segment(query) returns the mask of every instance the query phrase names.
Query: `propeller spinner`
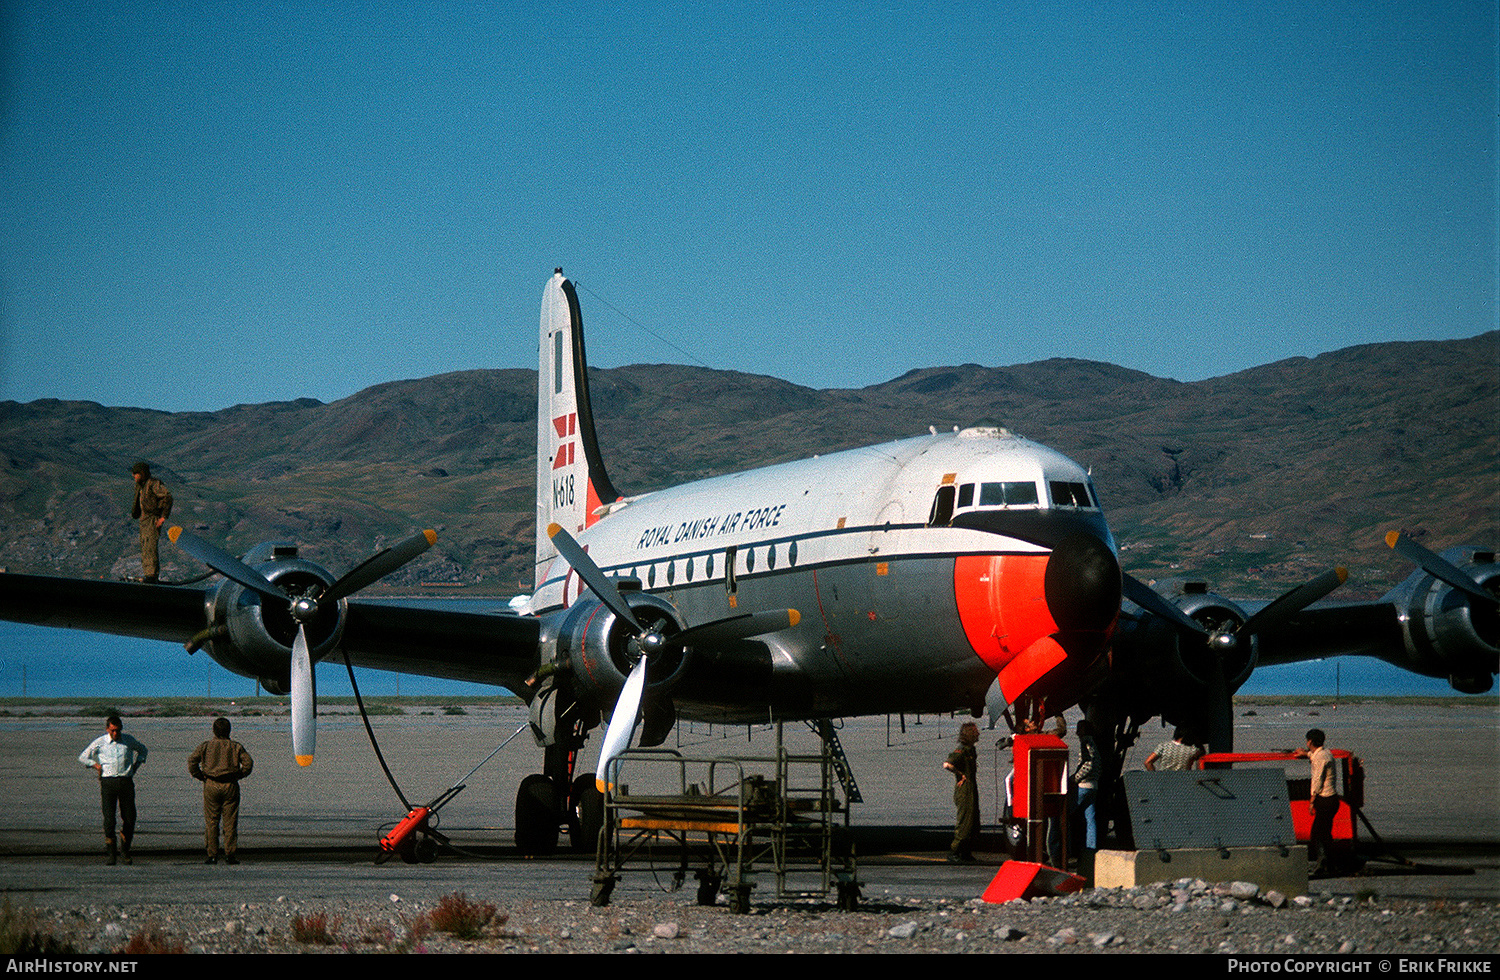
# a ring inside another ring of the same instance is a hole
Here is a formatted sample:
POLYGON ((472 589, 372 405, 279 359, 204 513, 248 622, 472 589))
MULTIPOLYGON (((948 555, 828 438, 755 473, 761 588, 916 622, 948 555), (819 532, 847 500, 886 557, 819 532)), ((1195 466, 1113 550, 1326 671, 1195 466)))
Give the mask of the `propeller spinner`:
POLYGON ((302 766, 310 765, 314 759, 316 743, 316 697, 311 651, 307 635, 308 623, 352 594, 402 567, 434 544, 436 540, 435 530, 426 530, 373 554, 317 596, 290 596, 264 575, 225 551, 177 526, 168 529, 168 537, 175 544, 225 577, 271 601, 286 604, 297 628, 289 665, 293 750, 297 763, 302 766))

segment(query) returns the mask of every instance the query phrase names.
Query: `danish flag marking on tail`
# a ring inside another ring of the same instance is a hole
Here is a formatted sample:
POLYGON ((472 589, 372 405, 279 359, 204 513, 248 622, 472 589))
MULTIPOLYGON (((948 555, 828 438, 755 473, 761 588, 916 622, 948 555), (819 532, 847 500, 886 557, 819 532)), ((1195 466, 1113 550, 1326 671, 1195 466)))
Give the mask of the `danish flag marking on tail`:
POLYGON ((571 439, 576 436, 577 422, 577 412, 553 418, 552 422, 556 431, 559 440, 570 440, 560 443, 551 468, 558 469, 572 465, 575 459, 575 450, 576 442, 571 439))

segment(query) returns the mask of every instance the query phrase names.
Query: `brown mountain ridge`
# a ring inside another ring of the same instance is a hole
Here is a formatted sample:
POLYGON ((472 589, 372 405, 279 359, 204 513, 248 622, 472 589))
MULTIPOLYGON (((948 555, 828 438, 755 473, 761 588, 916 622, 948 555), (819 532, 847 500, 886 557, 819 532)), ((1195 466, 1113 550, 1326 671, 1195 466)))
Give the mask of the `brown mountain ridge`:
MULTIPOLYGON (((1008 367, 958 366, 926 368, 859 390, 814 390, 765 376, 676 365, 637 365, 590 372, 599 438, 611 479, 623 493, 637 493, 707 476, 956 426, 1003 425, 1090 466, 1128 570, 1144 578, 1201 577, 1232 594, 1268 597, 1332 563, 1352 567, 1346 595, 1378 595, 1410 570, 1382 544, 1385 531, 1404 527, 1434 549, 1460 543, 1500 545, 1500 331, 1464 340, 1376 344, 1281 362, 1188 384, 1098 362, 1058 359, 1008 367)), ((237 553, 267 539, 297 539, 306 556, 340 573, 375 548, 423 526, 439 529, 439 545, 388 582, 390 590, 416 591, 425 584, 508 595, 528 590, 534 519, 535 371, 473 370, 375 386, 327 405, 311 399, 237 406, 210 413, 173 413, 54 400, 0 403, 0 564, 12 571, 112 578, 139 574, 133 527, 128 518, 131 462, 146 458, 177 495, 173 520, 237 553)), ((163 544, 164 577, 177 582, 203 573, 194 561, 163 544)))

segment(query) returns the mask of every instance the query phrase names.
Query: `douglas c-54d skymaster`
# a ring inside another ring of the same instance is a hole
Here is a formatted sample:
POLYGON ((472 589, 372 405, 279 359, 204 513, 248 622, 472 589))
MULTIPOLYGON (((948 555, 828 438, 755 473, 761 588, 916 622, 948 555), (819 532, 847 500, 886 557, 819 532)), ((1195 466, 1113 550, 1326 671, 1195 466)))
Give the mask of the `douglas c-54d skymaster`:
POLYGON ((1016 723, 1081 704, 1095 722, 1107 780, 1141 724, 1154 716, 1194 729, 1217 751, 1232 747, 1231 696, 1257 665, 1349 654, 1372 656, 1474 693, 1490 689, 1500 653, 1500 572, 1491 553, 1467 546, 1436 555, 1394 532, 1387 541, 1419 568, 1379 602, 1325 601, 1346 575, 1335 568, 1269 603, 1235 602, 1196 587, 1165 597, 1125 573, 1087 470, 1059 453, 996 427, 937 433, 713 478, 637 496, 622 495, 610 482, 594 432, 577 292, 559 270, 545 288, 541 319, 537 433, 537 535, 534 591, 527 611, 500 611, 498 600, 373 600, 356 594, 433 544, 432 531, 416 535, 340 577, 298 556, 294 544, 263 543, 240 559, 177 528, 171 539, 224 577, 202 588, 0 574, 0 618, 170 641, 205 650, 223 667, 291 696, 294 752, 305 765, 314 755, 313 665, 336 654, 358 666, 500 685, 525 697, 545 762, 517 793, 517 840, 527 851, 549 850, 609 774, 609 762, 630 742, 659 745, 678 718, 713 721, 817 720, 877 713, 1008 710, 1016 723), (609 718, 596 774, 574 773, 579 748, 609 718))

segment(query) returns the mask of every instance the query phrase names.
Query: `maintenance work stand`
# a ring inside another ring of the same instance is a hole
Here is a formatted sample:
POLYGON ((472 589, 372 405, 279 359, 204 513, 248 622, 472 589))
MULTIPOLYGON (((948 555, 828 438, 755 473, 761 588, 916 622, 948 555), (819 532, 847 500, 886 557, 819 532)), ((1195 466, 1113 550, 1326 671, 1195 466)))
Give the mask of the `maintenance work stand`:
POLYGON ((611 764, 591 895, 593 906, 606 906, 622 870, 629 862, 643 862, 659 872, 665 864, 673 868, 673 889, 680 888, 691 870, 696 875, 698 905, 714 905, 722 889, 733 913, 747 913, 758 873, 774 877, 776 898, 820 898, 835 890, 838 909, 855 910, 860 890, 849 826, 849 803, 860 801, 830 724, 820 723, 820 751, 813 755, 794 755, 785 751, 782 726, 777 724, 774 756, 687 757, 672 749, 628 750, 611 764))

